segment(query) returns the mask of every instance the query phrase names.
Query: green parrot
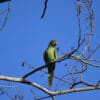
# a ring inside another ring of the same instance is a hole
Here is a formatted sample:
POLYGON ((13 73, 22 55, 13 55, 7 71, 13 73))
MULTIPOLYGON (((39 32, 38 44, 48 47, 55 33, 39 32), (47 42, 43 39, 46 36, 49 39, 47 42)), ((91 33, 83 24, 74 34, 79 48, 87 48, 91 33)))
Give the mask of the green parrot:
MULTIPOLYGON (((55 46, 57 45, 57 41, 55 40, 54 40, 50 41, 50 42, 47 49, 45 50, 44 55, 44 60, 46 64, 47 64, 57 59, 57 55, 55 46)), ((51 87, 53 79, 54 74, 53 76, 55 68, 55 63, 51 63, 53 64, 49 64, 48 67, 48 86, 51 87)))

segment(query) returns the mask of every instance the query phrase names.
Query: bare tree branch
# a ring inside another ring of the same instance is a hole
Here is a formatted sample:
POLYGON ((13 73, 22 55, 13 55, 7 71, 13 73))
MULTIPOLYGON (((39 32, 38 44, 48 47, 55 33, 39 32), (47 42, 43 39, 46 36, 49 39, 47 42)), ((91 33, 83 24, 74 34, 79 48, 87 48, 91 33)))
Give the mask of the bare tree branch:
POLYGON ((71 55, 70 57, 70 54, 65 54, 67 55, 64 55, 60 57, 56 60, 52 62, 45 65, 43 65, 35 69, 34 69, 30 72, 24 75, 23 78, 24 79, 36 72, 42 70, 44 68, 45 68, 50 64, 55 62, 59 62, 63 60, 68 59, 68 58, 71 59, 77 60, 85 64, 98 68, 100 68, 100 66, 98 65, 92 64, 87 61, 84 60, 78 56, 75 56, 71 55))
MULTIPOLYGON (((8 7, 6 11, 7 13, 4 21, 2 25, 1 27, 0 25, 0 31, 4 28, 7 22, 9 13, 10 11, 10 3, 8 1, 8 7)), ((5 12, 5 11, 4 10, 4 12, 5 12)))
POLYGON ((76 8, 77 16, 78 20, 78 24, 79 32, 78 43, 77 44, 79 45, 81 41, 82 36, 81 23, 80 17, 81 9, 81 4, 79 3, 78 5, 77 2, 78 1, 74 1, 76 8))
POLYGON ((16 78, 5 76, 0 76, 0 80, 9 81, 21 83, 29 85, 34 87, 44 92, 50 96, 57 96, 58 95, 71 93, 76 92, 87 91, 91 90, 95 90, 100 89, 100 85, 93 86, 89 86, 84 88, 78 88, 74 89, 64 90, 54 92, 50 91, 43 87, 38 84, 34 83, 36 82, 27 81, 29 80, 24 80, 21 78, 16 78))
POLYGON ((75 87, 76 85, 83 84, 87 86, 95 86, 95 85, 87 83, 88 82, 81 81, 79 82, 73 83, 71 87, 69 88, 71 89, 75 87))
MULTIPOLYGON (((83 0, 84 3, 87 8, 87 10, 89 15, 89 19, 90 25, 89 23, 90 27, 90 31, 86 45, 80 56, 82 56, 86 51, 89 47, 93 36, 94 34, 94 26, 95 22, 94 24, 95 20, 95 15, 92 7, 91 6, 90 2, 86 1, 88 0, 83 0)), ((91 1, 91 3, 92 3, 92 2, 91 1)))
POLYGON ((44 7, 41 17, 42 20, 45 15, 47 7, 48 1, 49 0, 45 0, 44 5, 44 7))

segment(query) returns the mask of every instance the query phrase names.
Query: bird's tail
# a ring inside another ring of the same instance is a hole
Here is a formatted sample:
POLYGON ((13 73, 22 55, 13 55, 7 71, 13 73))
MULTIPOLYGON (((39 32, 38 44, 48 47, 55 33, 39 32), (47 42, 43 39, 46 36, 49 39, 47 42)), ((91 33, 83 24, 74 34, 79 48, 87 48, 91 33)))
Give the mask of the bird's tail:
POLYGON ((52 86, 53 78, 53 73, 49 73, 48 76, 48 86, 51 87, 52 86))

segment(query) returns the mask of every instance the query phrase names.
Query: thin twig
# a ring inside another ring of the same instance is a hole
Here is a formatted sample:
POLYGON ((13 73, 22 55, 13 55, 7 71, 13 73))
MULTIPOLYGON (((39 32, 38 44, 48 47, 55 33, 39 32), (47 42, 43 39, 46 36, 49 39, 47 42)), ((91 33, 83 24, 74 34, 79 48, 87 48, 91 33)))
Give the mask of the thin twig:
POLYGON ((9 13, 10 11, 10 5, 8 1, 8 3, 7 13, 4 21, 4 22, 0 28, 0 31, 4 28, 7 22, 9 13))
POLYGON ((47 7, 48 1, 49 0, 45 0, 44 5, 44 7, 41 17, 42 20, 45 15, 47 7))

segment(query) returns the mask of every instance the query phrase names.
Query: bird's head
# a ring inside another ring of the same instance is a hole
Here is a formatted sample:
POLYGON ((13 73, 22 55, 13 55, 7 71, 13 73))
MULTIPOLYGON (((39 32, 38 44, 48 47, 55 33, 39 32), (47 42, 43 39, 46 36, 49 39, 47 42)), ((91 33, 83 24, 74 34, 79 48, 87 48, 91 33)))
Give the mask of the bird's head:
POLYGON ((55 47, 57 44, 57 40, 51 40, 49 44, 49 46, 51 46, 55 47))

